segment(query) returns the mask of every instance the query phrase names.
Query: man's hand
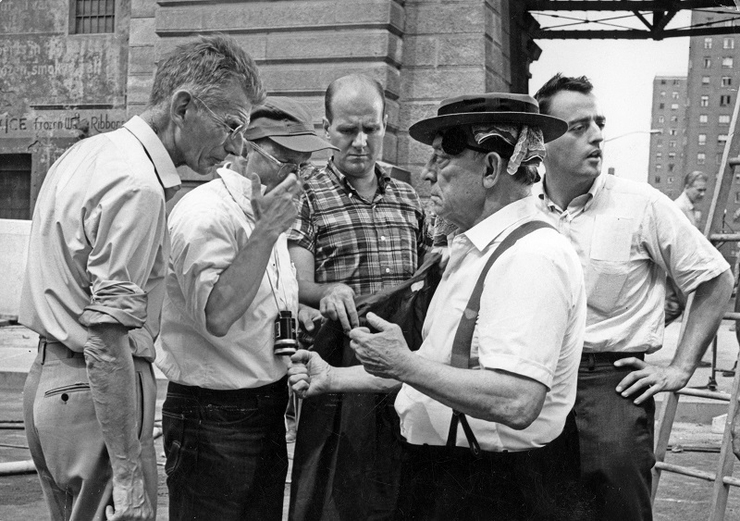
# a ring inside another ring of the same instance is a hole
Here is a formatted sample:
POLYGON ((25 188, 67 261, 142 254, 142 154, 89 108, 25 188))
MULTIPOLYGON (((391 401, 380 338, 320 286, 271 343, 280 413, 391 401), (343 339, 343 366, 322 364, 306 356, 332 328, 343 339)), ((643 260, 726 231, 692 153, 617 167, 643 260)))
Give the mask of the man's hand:
POLYGON ((328 285, 324 291, 320 303, 320 311, 322 315, 333 320, 338 320, 341 324, 344 331, 347 332, 359 326, 359 320, 354 300, 355 294, 352 288, 344 284, 339 283, 328 285))
POLYGON ((299 323, 308 334, 313 334, 315 329, 322 318, 322 315, 320 311, 310 306, 299 304, 298 319, 299 323))
POLYGON ((122 480, 113 478, 113 499, 115 508, 110 506, 106 506, 106 519, 109 521, 155 521, 154 512, 152 508, 145 489, 143 474, 142 475, 141 467, 137 466, 132 470, 131 478, 122 480))
POLYGON ((633 402, 638 405, 657 393, 664 391, 674 391, 683 388, 689 381, 691 374, 673 365, 665 367, 649 364, 644 361, 634 357, 630 357, 615 361, 614 366, 619 367, 633 366, 636 370, 628 374, 618 385, 615 390, 625 398, 628 398, 643 390, 641 394, 633 402))
POLYGON ((326 362, 321 357, 318 353, 305 350, 298 350, 291 358, 292 364, 288 371, 289 377, 289 383, 296 394, 301 398, 306 398, 322 394, 330 391, 332 367, 326 362))
POLYGON ((367 327, 355 328, 349 334, 351 340, 350 345, 368 373, 375 376, 403 381, 401 377, 404 371, 405 364, 409 363, 413 355, 407 345, 400 327, 381 318, 373 313, 367 313, 368 324, 380 332, 372 334, 367 327))
POLYGON ((295 174, 289 174, 285 179, 266 194, 262 195, 260 177, 253 173, 247 174, 252 186, 251 205, 258 225, 266 227, 274 232, 276 236, 290 228, 297 215, 297 209, 294 199, 300 192, 300 187, 295 174))

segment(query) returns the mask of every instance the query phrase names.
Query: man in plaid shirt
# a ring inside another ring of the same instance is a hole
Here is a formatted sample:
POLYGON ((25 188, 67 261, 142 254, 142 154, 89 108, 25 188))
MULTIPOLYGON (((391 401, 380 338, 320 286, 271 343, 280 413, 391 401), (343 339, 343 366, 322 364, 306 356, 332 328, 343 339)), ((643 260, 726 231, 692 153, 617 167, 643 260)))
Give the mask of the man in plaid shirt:
MULTIPOLYGON (((338 149, 325 168, 314 172, 305 184, 298 218, 289 236, 290 253, 297 270, 301 303, 321 309, 322 315, 340 322, 346 332, 359 324, 354 302, 355 296, 373 293, 408 279, 414 272, 427 244, 423 211, 418 195, 410 185, 391 178, 377 165, 387 124, 384 91, 378 82, 362 75, 350 75, 335 80, 326 90, 324 128, 328 139, 338 149)), ((398 418, 393 407, 395 394, 331 394, 305 400, 297 433, 291 492, 290 519, 382 519, 391 517, 398 497, 400 454, 398 418)), ((342 355, 343 364, 354 365, 358 363, 346 341, 342 355)))

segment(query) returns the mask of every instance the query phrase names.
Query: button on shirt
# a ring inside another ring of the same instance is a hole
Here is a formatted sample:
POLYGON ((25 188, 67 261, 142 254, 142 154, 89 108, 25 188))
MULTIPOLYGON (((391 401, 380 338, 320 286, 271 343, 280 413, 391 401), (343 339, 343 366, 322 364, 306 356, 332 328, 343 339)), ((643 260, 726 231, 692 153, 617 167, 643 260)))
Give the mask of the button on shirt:
POLYGON ((583 352, 654 352, 662 346, 664 329, 664 309, 666 272, 685 295, 693 291, 702 283, 711 280, 730 267, 723 257, 687 219, 670 199, 647 184, 632 181, 602 173, 594 182, 589 192, 574 199, 566 209, 561 209, 548 198, 545 192, 547 177, 534 188, 540 210, 571 242, 578 253, 584 272, 588 302, 588 315, 583 352))
POLYGON ((351 185, 344 175, 330 162, 325 169, 316 170, 305 184, 300 204, 300 213, 289 235, 289 242, 313 253, 315 261, 315 283, 344 282, 359 295, 374 293, 386 287, 396 285, 409 278, 416 271, 418 255, 426 249, 424 216, 419 197, 410 185, 390 178, 376 166, 379 188, 371 200, 364 200, 351 185))
MULTIPOLYGON (((493 264, 485 279, 480 309, 471 347, 471 361, 478 360, 480 370, 501 370, 532 379, 545 385, 548 390, 541 413, 529 427, 519 431, 496 423, 468 417, 470 425, 482 449, 488 451, 521 451, 543 446, 559 436, 575 399, 577 371, 580 361, 586 310, 582 271, 577 256, 568 242, 553 229, 539 229, 520 239, 493 264)), ((524 222, 542 219, 531 196, 505 207, 464 233, 459 234, 452 240, 450 259, 428 310, 422 333, 424 341, 417 354, 449 366, 454 337, 464 310, 486 261, 506 236, 524 222)), ((401 432, 410 444, 446 445, 452 410, 404 383, 395 402, 401 421, 401 432)), ((462 429, 458 429, 457 446, 467 447, 468 443, 462 429)))
POLYGON ((164 277, 169 246, 166 224, 165 191, 178 188, 181 180, 169 155, 154 131, 140 117, 134 117, 118 130, 88 138, 76 144, 57 160, 48 172, 35 206, 24 285, 22 291, 19 322, 43 336, 62 342, 72 351, 82 352, 87 338, 87 326, 98 323, 119 323, 130 328, 129 338, 134 355, 154 360, 153 340, 159 333, 159 316, 164 295, 164 277))
POLYGON ((161 346, 156 363, 169 380, 180 384, 215 389, 236 389, 260 387, 275 382, 285 375, 290 362, 289 357, 273 355, 274 323, 280 310, 290 310, 297 318, 298 298, 298 285, 288 252, 286 234, 279 235, 257 293, 247 312, 234 323, 224 337, 216 337, 207 332, 205 309, 209 296, 221 273, 229 267, 237 255, 247 244, 255 225, 255 220, 251 205, 251 182, 237 173, 226 168, 220 168, 216 179, 192 190, 179 201, 170 214, 169 223, 172 240, 172 249, 167 276, 167 295, 163 309, 161 346))

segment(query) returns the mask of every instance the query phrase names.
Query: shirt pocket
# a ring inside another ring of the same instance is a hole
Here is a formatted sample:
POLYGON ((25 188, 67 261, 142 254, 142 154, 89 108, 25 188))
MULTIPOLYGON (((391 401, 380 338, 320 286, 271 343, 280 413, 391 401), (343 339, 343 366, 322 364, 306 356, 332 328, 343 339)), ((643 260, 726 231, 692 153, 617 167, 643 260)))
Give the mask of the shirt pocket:
POLYGON ((632 219, 615 216, 596 216, 591 242, 591 247, 588 266, 586 270, 586 286, 589 306, 604 314, 609 314, 615 307, 629 274, 629 266, 632 242, 632 219))

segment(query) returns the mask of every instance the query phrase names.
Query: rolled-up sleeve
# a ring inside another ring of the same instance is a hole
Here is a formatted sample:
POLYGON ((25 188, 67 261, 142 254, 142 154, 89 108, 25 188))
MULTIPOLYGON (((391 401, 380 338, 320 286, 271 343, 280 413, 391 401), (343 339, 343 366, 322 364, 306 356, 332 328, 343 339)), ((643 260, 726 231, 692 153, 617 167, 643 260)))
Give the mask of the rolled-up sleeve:
POLYGON ((147 295, 144 289, 153 270, 166 228, 166 217, 163 193, 149 187, 137 187, 132 180, 119 180, 119 185, 110 187, 94 209, 90 209, 84 220, 86 239, 91 248, 87 265, 90 281, 91 300, 79 318, 80 323, 86 327, 106 323, 118 323, 130 329, 143 327, 147 317, 147 295))
POLYGON ((299 212, 288 235, 288 239, 290 246, 299 246, 315 254, 316 237, 310 201, 308 195, 304 192, 301 197, 299 205, 299 212))

